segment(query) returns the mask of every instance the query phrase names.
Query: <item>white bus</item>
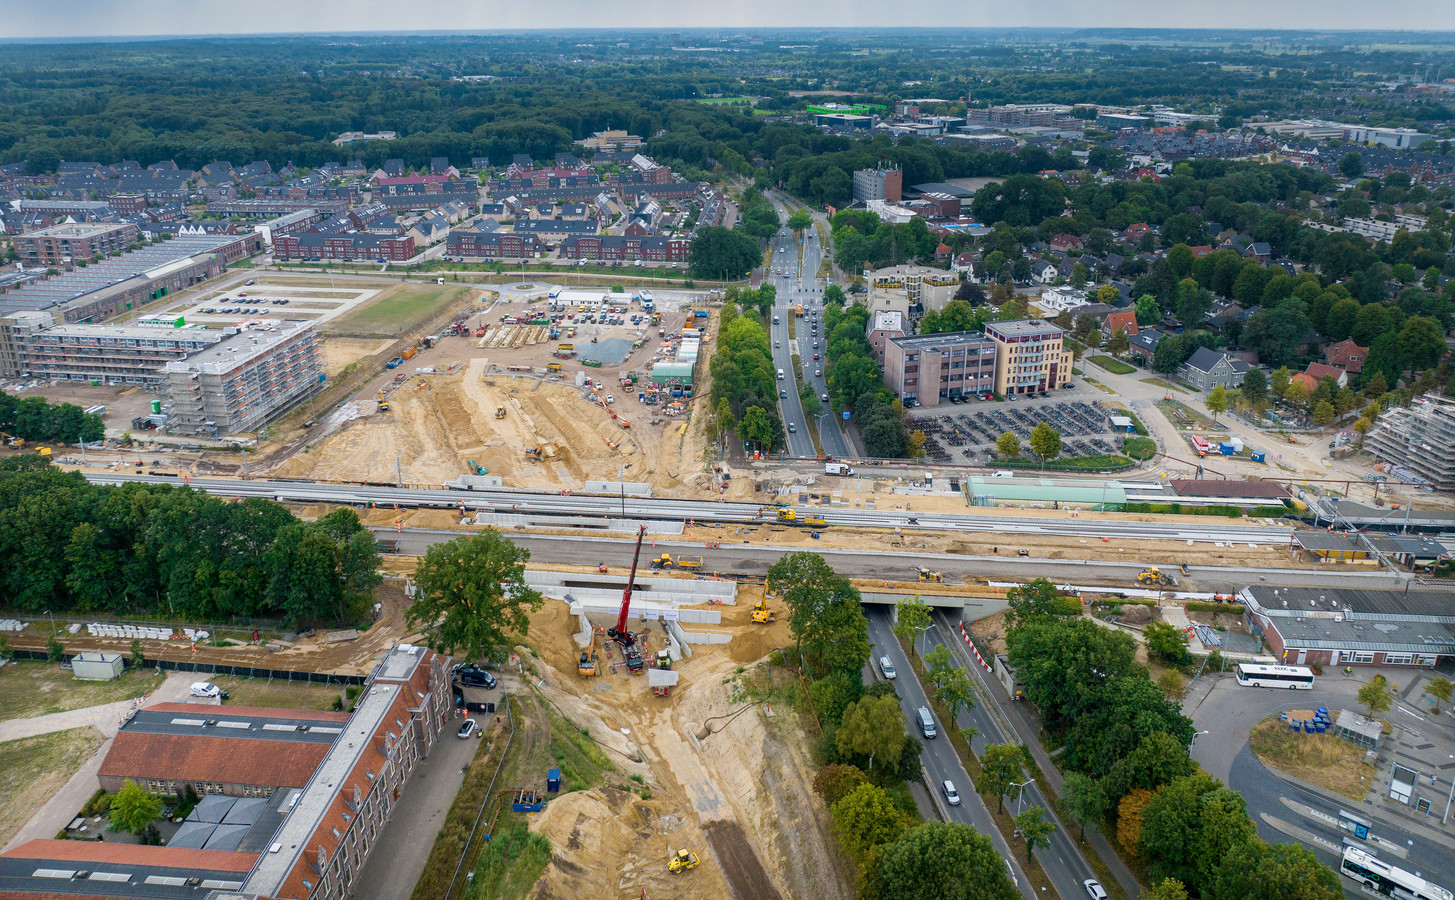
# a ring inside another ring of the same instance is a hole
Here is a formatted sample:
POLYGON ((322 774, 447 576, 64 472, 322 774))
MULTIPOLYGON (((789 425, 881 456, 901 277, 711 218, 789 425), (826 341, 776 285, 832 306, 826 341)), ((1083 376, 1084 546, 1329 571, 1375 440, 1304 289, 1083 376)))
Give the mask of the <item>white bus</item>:
POLYGON ((1241 663, 1236 666, 1236 676, 1239 684, 1247 686, 1298 689, 1312 689, 1315 676, 1310 668, 1297 666, 1245 664, 1241 663))
POLYGON ((1429 882, 1415 875, 1385 863, 1366 851, 1353 847, 1348 847, 1344 850, 1341 868, 1342 874, 1355 880, 1381 894, 1405 900, 1452 900, 1453 895, 1449 890, 1429 882))

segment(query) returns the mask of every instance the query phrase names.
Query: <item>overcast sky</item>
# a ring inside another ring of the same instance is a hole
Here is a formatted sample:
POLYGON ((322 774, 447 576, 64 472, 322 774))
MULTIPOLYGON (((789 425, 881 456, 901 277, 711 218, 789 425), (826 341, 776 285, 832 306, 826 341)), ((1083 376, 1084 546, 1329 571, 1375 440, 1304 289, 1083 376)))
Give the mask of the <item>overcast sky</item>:
POLYGON ((0 37, 175 35, 363 31, 489 30, 526 28, 844 27, 935 26, 960 27, 1166 27, 1280 29, 1455 29, 1455 0, 1221 0, 1196 4, 1171 0, 904 0, 888 4, 879 0, 729 0, 720 3, 677 0, 510 2, 479 0, 249 0, 0 0, 0 37))

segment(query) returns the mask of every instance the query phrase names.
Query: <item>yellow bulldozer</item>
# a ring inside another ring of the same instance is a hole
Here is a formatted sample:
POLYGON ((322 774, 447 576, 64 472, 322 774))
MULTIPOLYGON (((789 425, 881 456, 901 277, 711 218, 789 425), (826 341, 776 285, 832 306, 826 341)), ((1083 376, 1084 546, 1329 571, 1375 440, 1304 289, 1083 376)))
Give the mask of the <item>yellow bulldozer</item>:
POLYGON ((772 610, 768 609, 764 600, 760 599, 755 604, 751 612, 751 621, 755 624, 765 624, 772 623, 775 619, 775 614, 772 610))
POLYGON ((669 871, 673 874, 679 874, 696 867, 700 864, 699 856, 685 849, 679 849, 669 862, 669 871))
POLYGON ((918 567, 918 580, 921 582, 944 583, 944 577, 942 573, 930 570, 922 566, 918 567))
POLYGON ((1175 584, 1175 580, 1169 575, 1165 574, 1156 566, 1150 566, 1147 570, 1140 572, 1137 576, 1137 581, 1140 584, 1153 585, 1170 585, 1175 584))

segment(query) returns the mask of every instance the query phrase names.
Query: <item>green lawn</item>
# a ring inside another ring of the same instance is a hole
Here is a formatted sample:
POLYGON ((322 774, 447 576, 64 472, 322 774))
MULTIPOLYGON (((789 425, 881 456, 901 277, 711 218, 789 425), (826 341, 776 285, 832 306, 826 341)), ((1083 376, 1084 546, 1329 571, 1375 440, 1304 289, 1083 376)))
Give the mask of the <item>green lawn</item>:
POLYGON ((86 727, 0 743, 0 845, 7 843, 29 820, 32 815, 53 795, 62 788, 103 742, 103 736, 96 728, 86 727))
POLYGON ((1137 371, 1134 366, 1108 356, 1100 355, 1089 357, 1089 360, 1114 374, 1123 375, 1131 374, 1137 371))
POLYGON ((132 699, 153 692, 164 679, 158 670, 150 669, 143 671, 129 669, 119 678, 109 682, 77 681, 70 671, 60 669, 57 664, 38 662, 11 662, 0 668, 0 720, 26 718, 132 699))
POLYGON ((229 693, 228 705, 314 710, 331 710, 335 699, 344 697, 344 687, 261 678, 243 678, 234 676, 218 675, 211 681, 229 693))
POLYGON ((470 291, 469 287, 455 284, 431 285, 402 284, 391 289, 378 299, 339 318, 328 330, 336 333, 393 335, 409 329, 433 315, 470 291))

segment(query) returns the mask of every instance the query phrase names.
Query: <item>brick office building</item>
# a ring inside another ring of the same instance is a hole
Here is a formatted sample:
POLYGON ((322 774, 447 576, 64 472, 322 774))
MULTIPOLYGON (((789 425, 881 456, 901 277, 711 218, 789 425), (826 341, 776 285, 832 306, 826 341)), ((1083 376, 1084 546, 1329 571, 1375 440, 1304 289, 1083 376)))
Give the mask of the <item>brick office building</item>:
POLYGON ((885 342, 884 357, 885 384, 907 405, 935 406, 946 397, 988 393, 994 389, 997 369, 998 343, 979 332, 948 333, 890 338, 885 342))
POLYGON ((63 224, 17 236, 12 241, 23 265, 34 267, 65 268, 73 261, 88 261, 94 257, 104 257, 123 250, 138 237, 139 231, 136 225, 128 223, 97 223, 63 224))

